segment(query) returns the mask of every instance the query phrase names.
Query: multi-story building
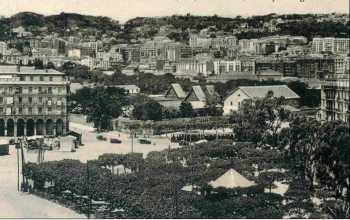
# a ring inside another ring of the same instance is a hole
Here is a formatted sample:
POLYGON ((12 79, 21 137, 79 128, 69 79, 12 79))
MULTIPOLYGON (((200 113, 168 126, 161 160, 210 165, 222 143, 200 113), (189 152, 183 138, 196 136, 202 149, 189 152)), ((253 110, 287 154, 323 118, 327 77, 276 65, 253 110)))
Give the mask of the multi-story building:
POLYGON ((214 65, 212 59, 208 58, 200 58, 196 57, 196 58, 185 60, 183 60, 176 64, 176 72, 179 74, 190 76, 196 76, 199 74, 203 74, 204 76, 208 76, 214 72, 214 65))
POLYGON ((67 96, 69 92, 69 81, 63 73, 49 69, 35 69, 34 67, 14 66, 0 66, 0 136, 22 136, 45 135, 64 135, 68 130, 67 96))
POLYGON ((214 73, 217 75, 226 74, 234 72, 242 72, 242 68, 241 61, 239 60, 215 60, 214 63, 214 73))
POLYGON ((140 61, 140 45, 139 45, 133 44, 135 45, 128 45, 127 49, 128 57, 128 62, 135 63, 139 63, 140 61))
POLYGON ((296 61, 296 75, 297 77, 306 78, 316 78, 321 79, 330 74, 333 74, 335 71, 334 62, 335 62, 333 57, 312 57, 307 56, 303 57, 299 57, 295 59, 296 61))
POLYGON ((212 43, 210 38, 205 38, 198 36, 200 35, 195 34, 191 34, 189 39, 189 43, 190 47, 195 48, 208 48, 210 47, 212 43))
POLYGON ((218 36, 216 37, 211 39, 211 47, 214 48, 230 48, 235 47, 238 43, 238 41, 236 37, 234 36, 218 36))
POLYGON ((312 49, 313 53, 330 52, 336 54, 344 54, 349 53, 350 49, 350 38, 340 38, 329 37, 325 38, 313 38, 312 45, 312 49))
POLYGON ((338 56, 334 58, 335 64, 334 63, 335 67, 335 74, 343 74, 350 70, 349 64, 350 62, 350 57, 348 56, 338 56))
POLYGON ((321 95, 321 119, 329 121, 332 120, 341 120, 345 122, 350 123, 350 83, 349 74, 341 78, 337 78, 327 79, 322 86, 321 95))
POLYGON ((172 62, 178 62, 183 59, 187 59, 192 57, 193 53, 192 54, 192 50, 189 46, 179 43, 170 43, 166 45, 165 46, 165 60, 172 62))

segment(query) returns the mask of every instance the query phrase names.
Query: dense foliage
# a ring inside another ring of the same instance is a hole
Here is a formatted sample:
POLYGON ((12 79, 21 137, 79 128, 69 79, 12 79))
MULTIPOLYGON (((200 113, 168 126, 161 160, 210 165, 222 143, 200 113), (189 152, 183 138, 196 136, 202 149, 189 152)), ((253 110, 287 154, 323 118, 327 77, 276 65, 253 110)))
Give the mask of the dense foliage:
POLYGON ((107 17, 97 16, 92 16, 70 13, 61 13, 57 15, 46 16, 30 12, 22 12, 12 16, 8 18, 0 18, 0 24, 3 24, 4 29, 0 29, 1 30, 5 30, 11 27, 17 27, 21 26, 34 33, 38 32, 41 27, 46 27, 48 31, 53 32, 60 33, 62 36, 68 30, 72 32, 77 29, 89 31, 94 33, 99 32, 104 33, 108 31, 120 31, 120 26, 118 22, 107 17))
POLYGON ((125 91, 121 89, 113 87, 100 87, 92 88, 84 87, 76 92, 76 94, 72 95, 71 98, 77 105, 82 108, 83 113, 87 114, 87 118, 88 122, 93 122, 95 127, 99 130, 102 129, 110 129, 111 123, 112 118, 116 118, 120 116, 122 112, 122 107, 128 104, 125 91))
POLYGON ((33 182, 34 193, 43 193, 82 212, 87 213, 88 198, 108 202, 108 208, 104 210, 105 217, 134 218, 281 218, 285 216, 300 218, 320 217, 326 212, 329 216, 348 218, 349 196, 350 138, 348 125, 336 121, 321 124, 313 119, 297 118, 282 129, 280 122, 285 115, 279 108, 282 100, 272 98, 271 94, 264 99, 255 101, 256 107, 250 106, 230 120, 235 125, 241 120, 248 124, 253 121, 258 129, 247 125, 244 131, 249 134, 256 133, 266 143, 262 145, 247 137, 242 139, 244 133, 234 132, 238 141, 223 140, 186 146, 176 149, 170 149, 159 152, 150 152, 145 159, 139 154, 105 154, 87 164, 69 160, 43 163, 39 165, 30 163, 25 166, 24 175, 33 182), (257 185, 246 188, 214 188, 208 183, 222 175, 232 167, 250 180, 254 180, 257 185), (290 186, 282 196, 273 192, 275 181, 282 181, 290 186), (311 197, 316 195, 324 201, 323 211, 312 203, 311 197), (123 210, 118 215, 110 210, 123 210), (67 189, 71 193, 71 198, 66 196, 67 189), (314 185, 314 177, 320 184, 314 185), (193 189, 186 192, 183 187, 193 189))

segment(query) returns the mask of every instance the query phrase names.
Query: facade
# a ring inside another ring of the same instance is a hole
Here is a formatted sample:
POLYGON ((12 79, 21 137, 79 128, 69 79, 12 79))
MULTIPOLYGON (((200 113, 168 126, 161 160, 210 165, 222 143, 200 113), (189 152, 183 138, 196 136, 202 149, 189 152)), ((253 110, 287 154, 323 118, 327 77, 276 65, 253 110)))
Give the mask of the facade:
POLYGON ((229 114, 233 111, 238 111, 243 101, 245 100, 257 98, 262 98, 266 97, 269 92, 272 91, 274 97, 284 97, 286 101, 286 105, 289 105, 297 107, 299 106, 299 101, 300 97, 286 85, 279 85, 275 86, 243 86, 239 87, 226 97, 224 101, 224 105, 223 110, 225 115, 229 114))
POLYGON ((330 52, 335 54, 339 53, 340 54, 344 54, 349 53, 350 49, 350 38, 340 38, 329 37, 325 38, 313 38, 312 45, 312 49, 313 53, 330 52))
POLYGON ((350 57, 348 56, 338 56, 334 58, 335 62, 335 74, 344 74, 349 71, 350 67, 350 57))
POLYGON ((185 74, 191 76, 197 76, 198 74, 202 74, 205 76, 207 76, 213 73, 214 69, 214 66, 213 61, 205 59, 190 59, 188 60, 184 60, 176 64, 176 72, 178 73, 185 74))
POLYGON ((242 72, 242 65, 240 60, 215 60, 214 63, 214 73, 217 75, 225 74, 235 72, 242 72))
POLYGON ((321 95, 321 119, 329 121, 334 120, 341 120, 345 122, 350 123, 350 86, 349 73, 347 77, 339 78, 328 79, 322 86, 321 95))
POLYGON ((32 67, 10 66, 0 66, 0 136, 24 136, 47 135, 63 135, 67 133, 68 129, 67 97, 69 92, 69 81, 63 73, 53 70, 39 70, 32 67))

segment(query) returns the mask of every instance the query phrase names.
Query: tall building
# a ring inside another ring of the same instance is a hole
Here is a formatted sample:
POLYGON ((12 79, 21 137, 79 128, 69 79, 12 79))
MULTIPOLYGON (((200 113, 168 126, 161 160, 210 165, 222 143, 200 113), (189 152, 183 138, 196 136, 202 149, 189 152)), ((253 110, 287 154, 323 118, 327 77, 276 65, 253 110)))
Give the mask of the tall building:
POLYGON ((195 58, 183 60, 177 63, 176 64, 176 72, 179 74, 183 74, 189 76, 196 76, 199 74, 203 74, 203 76, 207 76, 213 73, 214 73, 214 65, 212 59, 207 57, 195 57, 195 58))
POLYGON ((241 61, 239 60, 215 60, 214 63, 214 73, 217 75, 226 74, 236 72, 242 72, 242 68, 241 61))
POLYGON ((321 96, 321 116, 322 120, 328 120, 326 121, 337 120, 341 120, 345 122, 350 123, 350 85, 349 72, 347 75, 343 75, 339 78, 334 77, 325 81, 324 85, 322 85, 321 96))
POLYGON ((336 54, 344 54, 349 53, 350 49, 350 38, 340 38, 329 37, 325 38, 313 38, 312 45, 312 51, 313 53, 330 52, 336 54))
POLYGON ((36 69, 33 67, 23 67, 19 66, 0 66, 0 136, 22 136, 45 135, 64 135, 68 130, 67 98, 69 91, 69 82, 64 73, 49 69, 36 69))

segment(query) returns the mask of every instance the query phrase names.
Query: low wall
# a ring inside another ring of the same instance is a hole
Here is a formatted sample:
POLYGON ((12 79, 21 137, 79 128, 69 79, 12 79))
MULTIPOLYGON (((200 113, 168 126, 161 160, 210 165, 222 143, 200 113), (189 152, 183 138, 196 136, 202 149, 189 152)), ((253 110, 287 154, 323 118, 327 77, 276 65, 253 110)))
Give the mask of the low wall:
POLYGON ((69 117, 69 121, 75 123, 81 124, 85 125, 94 127, 93 126, 93 123, 90 123, 86 122, 87 115, 86 117, 86 115, 78 114, 70 114, 69 117))

